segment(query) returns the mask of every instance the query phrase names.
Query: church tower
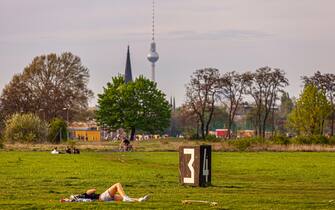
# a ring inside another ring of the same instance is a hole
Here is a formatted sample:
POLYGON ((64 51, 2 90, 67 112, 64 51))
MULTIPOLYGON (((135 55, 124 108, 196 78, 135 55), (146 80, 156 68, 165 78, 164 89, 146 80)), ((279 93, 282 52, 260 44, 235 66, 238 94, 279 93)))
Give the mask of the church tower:
POLYGON ((125 71, 125 76, 124 74, 125 83, 128 83, 133 81, 132 78, 131 60, 130 59, 130 50, 128 45, 127 54, 126 64, 125 71))

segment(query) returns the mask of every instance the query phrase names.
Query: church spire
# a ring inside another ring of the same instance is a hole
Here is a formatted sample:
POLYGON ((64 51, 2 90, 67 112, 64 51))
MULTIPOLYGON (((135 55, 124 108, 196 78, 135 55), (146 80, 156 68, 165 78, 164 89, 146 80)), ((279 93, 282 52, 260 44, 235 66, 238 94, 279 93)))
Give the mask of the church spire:
POLYGON ((129 47, 128 45, 127 53, 127 57, 125 71, 124 80, 125 78, 125 83, 132 82, 132 71, 131 67, 130 52, 129 47))

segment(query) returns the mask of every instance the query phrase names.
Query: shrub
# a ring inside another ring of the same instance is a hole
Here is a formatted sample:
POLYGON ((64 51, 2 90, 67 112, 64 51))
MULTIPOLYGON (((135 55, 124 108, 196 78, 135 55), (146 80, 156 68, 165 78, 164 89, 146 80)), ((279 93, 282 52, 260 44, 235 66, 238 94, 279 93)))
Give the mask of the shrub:
POLYGON ((298 136, 292 139, 292 143, 297 144, 329 144, 330 141, 329 140, 327 137, 319 135, 314 135, 310 136, 298 136))
POLYGON ((291 144, 290 143, 290 139, 287 137, 281 135, 278 135, 274 136, 271 140, 274 144, 285 145, 291 144))
POLYGON ((251 146, 254 144, 260 143, 264 143, 264 140, 260 138, 240 138, 242 139, 231 140, 229 143, 234 146, 234 147, 240 151, 245 151, 251 146))
POLYGON ((315 136, 311 136, 311 140, 312 144, 329 144, 329 139, 327 137, 320 135, 313 135, 315 136))
POLYGON ((29 113, 30 114, 15 114, 11 116, 7 121, 6 119, 4 134, 4 139, 7 141, 14 143, 14 142, 29 143, 36 143, 45 141, 47 136, 48 130, 46 123, 42 121, 39 117, 33 114, 29 113))
POLYGON ((311 144, 311 140, 306 136, 297 136, 293 138, 292 137, 291 142, 294 144, 311 144))
POLYGON ((218 138, 214 135, 213 135, 210 134, 206 136, 206 140, 211 141, 218 140, 218 138))
POLYGON ((335 145, 335 136, 333 136, 329 138, 329 144, 334 145, 335 145))
POLYGON ((67 126, 66 122, 62 119, 58 118, 55 118, 50 122, 48 140, 52 143, 60 143, 62 139, 63 140, 66 141, 67 139, 67 126))

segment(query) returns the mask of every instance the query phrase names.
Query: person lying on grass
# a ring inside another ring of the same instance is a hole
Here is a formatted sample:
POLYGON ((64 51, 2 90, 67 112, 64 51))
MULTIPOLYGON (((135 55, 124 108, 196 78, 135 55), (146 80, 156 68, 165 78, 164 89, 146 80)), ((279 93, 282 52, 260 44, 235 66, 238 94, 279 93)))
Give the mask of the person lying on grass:
POLYGON ((96 189, 90 189, 86 191, 86 193, 78 195, 74 195, 70 196, 70 199, 62 199, 61 202, 85 202, 97 200, 102 201, 114 201, 135 202, 142 202, 148 200, 149 196, 147 195, 144 196, 140 198, 131 198, 127 196, 123 189, 122 185, 120 183, 116 183, 109 188, 104 192, 101 194, 96 194, 96 189))

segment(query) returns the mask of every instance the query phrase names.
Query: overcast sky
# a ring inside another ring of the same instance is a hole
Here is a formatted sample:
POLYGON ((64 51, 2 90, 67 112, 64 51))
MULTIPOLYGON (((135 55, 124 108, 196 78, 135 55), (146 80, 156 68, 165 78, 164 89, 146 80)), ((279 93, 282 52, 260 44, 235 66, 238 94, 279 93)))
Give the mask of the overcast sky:
MULTIPOLYGON (((301 75, 311 75, 316 71, 335 73, 335 0, 330 0, 156 0, 157 21, 157 50, 161 57, 157 65, 156 78, 158 85, 168 96, 174 95, 179 106, 185 99, 185 86, 194 70, 206 67, 218 68, 222 72, 234 70, 241 72, 265 66, 280 68, 286 71, 291 85, 287 88, 291 95, 299 96, 302 84, 300 79, 301 75)), ((81 57, 83 64, 89 68, 91 76, 89 86, 95 93, 99 93, 111 77, 124 72, 127 44, 131 47, 133 75, 144 75, 150 78, 150 64, 146 59, 151 39, 151 0, 43 0, 0 0, 0 90, 10 81, 14 73, 22 72, 35 56, 51 52, 58 53, 69 51, 81 57)), ((97 103, 95 98, 90 105, 97 103)))

